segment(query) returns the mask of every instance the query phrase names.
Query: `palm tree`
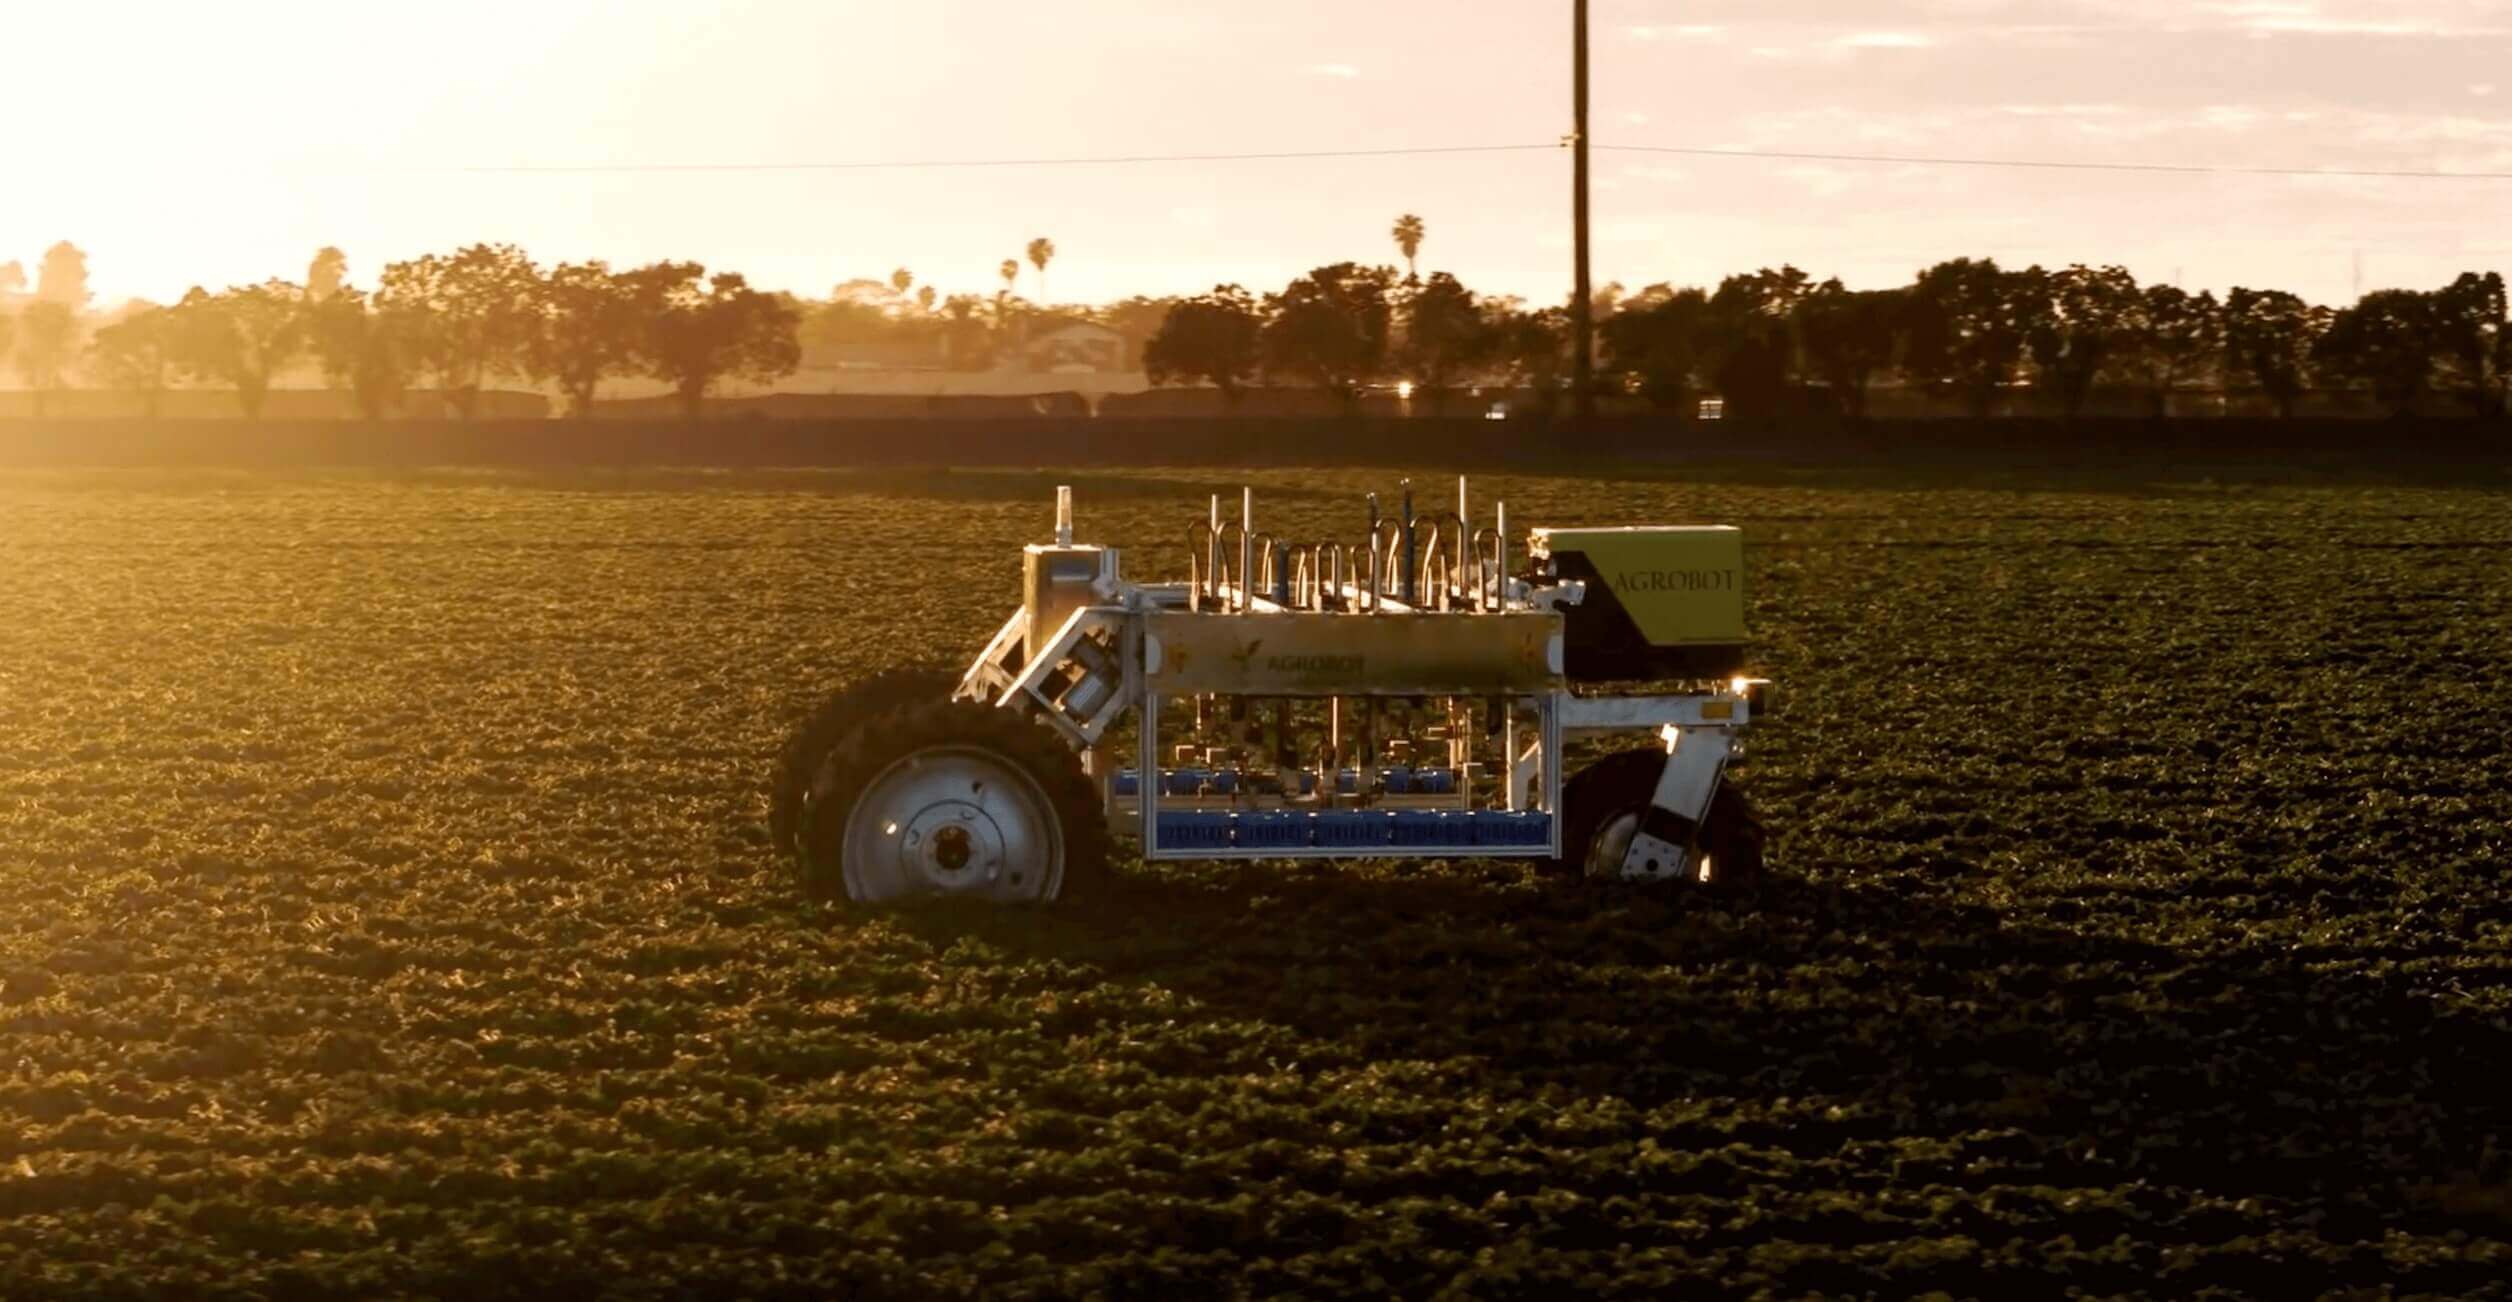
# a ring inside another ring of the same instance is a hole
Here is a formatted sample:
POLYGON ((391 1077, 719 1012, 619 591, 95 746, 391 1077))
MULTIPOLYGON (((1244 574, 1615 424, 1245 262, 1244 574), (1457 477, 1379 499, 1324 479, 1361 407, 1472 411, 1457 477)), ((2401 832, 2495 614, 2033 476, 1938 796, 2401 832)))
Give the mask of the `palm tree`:
POLYGON ((909 269, 902 267, 894 270, 889 279, 890 284, 896 294, 904 296, 915 281, 909 269))
POLYGON ((1051 239, 1039 236, 1028 243, 1026 251, 1029 261, 1037 268, 1039 275, 1039 300, 1042 306, 1046 301, 1045 272, 1055 253, 1055 247, 1051 239))
POLYGON ((1424 222, 1419 216, 1409 213, 1398 216, 1390 232, 1407 264, 1408 281, 1415 277, 1415 259, 1425 234, 1424 222))
POLYGON ((1006 258, 1000 265, 999 273, 1004 283, 1003 294, 1008 295, 1015 284, 1018 273, 1019 263, 1017 259, 1006 258))

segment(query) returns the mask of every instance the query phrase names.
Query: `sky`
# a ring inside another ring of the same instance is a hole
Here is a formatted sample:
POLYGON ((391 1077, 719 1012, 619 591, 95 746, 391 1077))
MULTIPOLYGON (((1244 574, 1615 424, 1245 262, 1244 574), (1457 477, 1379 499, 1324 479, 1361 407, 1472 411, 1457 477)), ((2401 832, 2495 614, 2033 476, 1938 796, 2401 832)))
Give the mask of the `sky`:
MULTIPOLYGON (((1569 0, 1280 0, 1260 5, 1097 0, 1042 6, 993 0, 439 0, 421 8, 369 0, 88 0, 20 8, 0 32, 0 120, 16 125, 0 175, 0 260, 27 264, 64 237, 86 249, 99 302, 302 274, 317 246, 341 245, 360 284, 384 262, 477 241, 513 241, 541 261, 693 259, 804 295, 903 266, 944 292, 993 292, 999 263, 1042 234, 1056 243, 1044 297, 1077 302, 1241 283, 1261 291, 1332 260, 1398 261, 1387 230, 1399 212, 1425 219, 1422 271, 1450 270, 1475 289, 1557 302, 1569 285, 1569 0), (1495 146, 1556 146, 1498 153, 1092 165, 724 172, 464 169, 946 161, 1495 146)), ((2002 169, 1627 152, 1633 146, 2211 166, 2512 172, 2511 0, 1592 0, 1595 281, 1697 283, 1781 261, 1861 287, 1890 285, 1947 256, 2120 265, 2195 288, 2266 284, 2341 303, 2359 288, 2440 285, 2461 269, 2512 269, 2512 182, 2002 169)))

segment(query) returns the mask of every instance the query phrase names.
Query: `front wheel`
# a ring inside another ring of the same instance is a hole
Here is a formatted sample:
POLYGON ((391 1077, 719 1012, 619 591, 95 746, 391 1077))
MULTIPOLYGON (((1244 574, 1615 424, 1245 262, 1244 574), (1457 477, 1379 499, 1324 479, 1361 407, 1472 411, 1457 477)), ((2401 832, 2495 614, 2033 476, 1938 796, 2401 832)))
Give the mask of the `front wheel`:
MULTIPOLYGON (((1667 759, 1664 751, 1640 750, 1613 754, 1572 776, 1564 787, 1562 857, 1554 866, 1588 878, 1618 878, 1622 861, 1650 806, 1667 759)), ((1689 847, 1693 881, 1713 886, 1741 885, 1759 879, 1763 872, 1767 833, 1742 789, 1732 780, 1722 779, 1689 847)))
POLYGON ((1007 905, 1045 905, 1072 896, 1097 879, 1107 856, 1107 830, 1097 788, 1063 740, 1045 727, 1006 710, 964 700, 900 705, 862 722, 830 752, 811 785, 817 795, 805 815, 799 864, 806 889, 819 896, 879 907, 923 897, 960 897, 1007 905))

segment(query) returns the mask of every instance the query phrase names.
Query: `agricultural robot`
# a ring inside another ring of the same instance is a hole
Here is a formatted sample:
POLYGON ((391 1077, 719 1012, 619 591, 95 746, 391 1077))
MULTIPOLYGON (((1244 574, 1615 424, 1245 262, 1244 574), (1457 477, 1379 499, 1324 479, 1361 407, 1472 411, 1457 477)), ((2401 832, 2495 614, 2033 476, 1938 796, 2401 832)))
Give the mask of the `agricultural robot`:
POLYGON ((873 906, 940 894, 1008 905, 1050 903, 1086 891, 1119 836, 1150 860, 1527 857, 1588 876, 1721 884, 1759 873, 1765 834, 1727 771, 1745 728, 1772 709, 1771 683, 1744 675, 1743 542, 1731 526, 1535 529, 1513 541, 1503 503, 1477 528, 1463 478, 1454 509, 1417 515, 1408 483, 1398 512, 1383 516, 1374 493, 1358 540, 1291 542, 1260 530, 1250 489, 1227 521, 1219 496, 1186 533, 1186 578, 1151 584, 1126 578, 1116 549, 1073 541, 1071 490, 1058 488, 1054 541, 1024 547, 1021 603, 965 669, 891 672, 837 693, 795 733, 781 755, 770 829, 813 893, 873 906), (1604 694, 1603 684, 1678 682, 1668 693, 1604 694), (1607 752, 1572 774, 1566 758, 1601 741, 1607 752))

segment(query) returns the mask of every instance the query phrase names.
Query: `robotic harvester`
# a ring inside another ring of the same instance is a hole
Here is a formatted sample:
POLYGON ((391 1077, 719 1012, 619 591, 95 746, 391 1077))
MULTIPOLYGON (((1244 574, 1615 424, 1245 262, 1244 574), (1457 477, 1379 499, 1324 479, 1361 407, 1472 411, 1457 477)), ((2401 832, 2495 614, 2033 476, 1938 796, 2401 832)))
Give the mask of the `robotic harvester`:
POLYGON ((1108 858, 1112 835, 1133 838, 1144 860, 1515 857, 1539 859, 1590 876, 1720 883, 1750 879, 1763 862, 1763 828, 1726 774, 1743 730, 1772 707, 1771 683, 1744 675, 1743 553, 1739 531, 1723 526, 1534 529, 1514 546, 1503 503, 1477 528, 1460 478, 1455 510, 1416 515, 1408 484, 1398 514, 1383 517, 1374 493, 1361 540, 1292 543, 1258 530, 1252 491, 1241 489, 1236 520, 1224 521, 1221 498, 1188 531, 1185 581, 1141 584, 1123 577, 1117 549, 1073 542, 1071 490, 1057 489, 1055 541, 1024 548, 1022 603, 965 670, 890 672, 837 693, 786 744, 772 802, 772 831, 814 893, 869 905, 944 894, 1006 904, 1046 904, 1084 891, 1108 858), (1566 773, 1565 748, 1619 736, 1651 739, 1566 773), (1597 695, 1595 684, 1680 683, 1669 693, 1597 695))

